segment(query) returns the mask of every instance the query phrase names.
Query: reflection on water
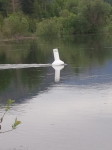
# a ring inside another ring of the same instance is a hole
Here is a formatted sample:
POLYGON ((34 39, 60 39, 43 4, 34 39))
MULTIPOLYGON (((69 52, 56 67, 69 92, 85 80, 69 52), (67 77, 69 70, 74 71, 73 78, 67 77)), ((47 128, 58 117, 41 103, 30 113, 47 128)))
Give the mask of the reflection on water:
POLYGON ((55 82, 59 82, 60 80, 60 72, 64 67, 64 65, 60 65, 62 66, 53 66, 53 67, 55 70, 55 82))
POLYGON ((111 69, 108 69, 111 67, 112 51, 111 40, 112 42, 112 36, 92 35, 93 36, 86 36, 66 37, 62 39, 41 39, 29 41, 21 41, 9 43, 1 43, 0 50, 0 64, 1 62, 0 69, 6 68, 4 69, 10 68, 10 70, 0 70, 0 100, 4 100, 8 98, 13 98, 17 100, 22 101, 27 97, 33 96, 39 92, 46 91, 50 85, 51 87, 54 83, 54 75, 55 77, 55 82, 60 82, 60 72, 61 68, 55 68, 55 76, 52 67, 46 68, 32 68, 36 64, 52 64, 54 57, 53 59, 52 49, 59 46, 59 50, 61 59, 65 61, 68 65, 62 71, 61 82, 69 84, 74 84, 72 83, 81 84, 82 82, 85 84, 92 80, 98 80, 95 82, 99 82, 99 80, 102 82, 107 81, 105 80, 101 79, 100 75, 111 74, 111 69), (25 68, 30 66, 31 68, 25 68), (10 64, 8 66, 5 64, 10 64), (97 78, 94 76, 99 76, 97 78), (10 65, 15 64, 17 65, 10 65))
POLYGON ((5 65, 8 64, 25 64, 30 64, 31 68, 19 67, 21 68, 0 69, 0 98, 1 104, 4 104, 6 100, 10 98, 16 100, 16 103, 9 115, 10 117, 6 119, 6 123, 11 123, 11 118, 16 114, 22 122, 22 125, 16 131, 9 134, 3 135, 0 137, 2 150, 11 150, 15 149, 28 150, 33 150, 38 148, 40 150, 69 150, 67 149, 74 150, 74 149, 81 150, 111 150, 112 126, 112 36, 93 35, 91 36, 86 36, 66 37, 62 39, 41 39, 30 41, 22 41, 10 43, 1 43, 0 48, 0 63, 5 65), (52 49, 58 47, 59 47, 60 57, 68 65, 57 67, 31 67, 35 64, 51 64, 53 61, 52 49), (5 143, 9 143, 9 146, 5 143))

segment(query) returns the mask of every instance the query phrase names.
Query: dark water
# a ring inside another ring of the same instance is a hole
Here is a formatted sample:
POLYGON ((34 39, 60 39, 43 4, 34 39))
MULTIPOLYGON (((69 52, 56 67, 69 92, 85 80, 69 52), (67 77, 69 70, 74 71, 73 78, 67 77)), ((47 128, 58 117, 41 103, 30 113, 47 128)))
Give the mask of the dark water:
MULTIPOLYGON (((85 36, 65 37, 61 39, 47 38, 39 38, 35 40, 8 42, 1 42, 0 45, 0 100, 1 106, 4 106, 8 98, 15 99, 15 104, 5 117, 2 127, 2 132, 9 129, 16 116, 22 121, 22 124, 14 131, 2 134, 0 134, 0 149, 3 150, 73 150, 111 150, 112 146, 111 142, 112 134, 112 35, 83 35, 85 36), (6 69, 1 66, 9 64, 51 64, 53 61, 53 56, 52 49, 58 47, 59 49, 61 59, 67 64, 64 68, 57 67, 53 68, 52 66, 43 67, 17 68, 17 67, 6 69)), ((2 115, 5 109, 1 108, 0 113, 2 115)))

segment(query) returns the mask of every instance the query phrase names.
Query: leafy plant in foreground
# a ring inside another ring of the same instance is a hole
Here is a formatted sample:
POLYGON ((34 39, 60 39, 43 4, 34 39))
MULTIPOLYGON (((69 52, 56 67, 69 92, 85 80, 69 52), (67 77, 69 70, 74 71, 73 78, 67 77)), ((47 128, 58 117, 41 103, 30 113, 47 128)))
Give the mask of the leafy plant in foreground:
MULTIPOLYGON (((0 130, 2 129, 2 124, 4 120, 4 118, 6 114, 11 108, 12 104, 16 101, 14 100, 9 99, 7 102, 7 103, 5 107, 5 111, 0 119, 0 130)), ((12 128, 10 130, 0 131, 0 132, 0 133, 4 133, 9 132, 15 129, 16 129, 16 128, 20 123, 21 125, 21 121, 17 120, 17 117, 12 125, 12 128)))

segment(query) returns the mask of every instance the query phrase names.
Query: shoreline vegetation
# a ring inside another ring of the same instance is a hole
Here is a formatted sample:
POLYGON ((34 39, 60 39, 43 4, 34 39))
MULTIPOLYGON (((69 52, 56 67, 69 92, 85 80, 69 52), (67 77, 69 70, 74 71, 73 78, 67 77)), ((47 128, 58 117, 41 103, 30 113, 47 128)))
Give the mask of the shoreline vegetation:
POLYGON ((41 0, 0 0, 0 41, 7 41, 19 39, 19 40, 24 39, 30 39, 35 38, 39 36, 51 36, 62 37, 66 35, 86 34, 105 33, 112 33, 112 4, 111 0, 45 0, 47 1, 41 0))

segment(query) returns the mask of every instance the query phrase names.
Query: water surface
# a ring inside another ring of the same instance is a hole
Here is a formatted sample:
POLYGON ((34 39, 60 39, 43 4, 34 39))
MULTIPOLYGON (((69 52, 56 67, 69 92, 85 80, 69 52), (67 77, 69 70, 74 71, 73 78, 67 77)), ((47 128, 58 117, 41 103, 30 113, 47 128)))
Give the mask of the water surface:
MULTIPOLYGON (((23 122, 16 130, 11 132, 0 134, 0 146, 2 150, 59 150, 111 150, 112 144, 111 145, 112 131, 112 35, 98 35, 100 36, 93 35, 91 36, 83 36, 67 37, 60 39, 45 39, 39 38, 38 40, 24 41, 20 41, 0 43, 0 63, 5 65, 10 64, 51 64, 53 60, 52 48, 59 47, 60 55, 61 59, 68 64, 67 66, 54 68, 51 66, 47 67, 13 68, 8 69, 2 68, 0 71, 0 101, 2 106, 6 104, 7 98, 15 99, 15 104, 5 117, 2 126, 2 131, 9 130, 16 117, 23 122)), ((2 107, 0 111, 1 116, 3 114, 4 108, 2 107)))

